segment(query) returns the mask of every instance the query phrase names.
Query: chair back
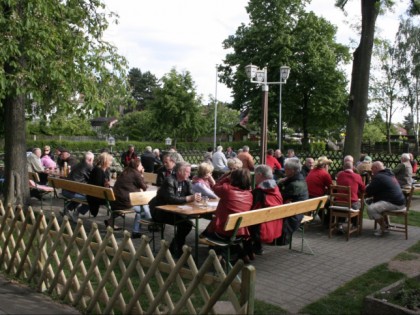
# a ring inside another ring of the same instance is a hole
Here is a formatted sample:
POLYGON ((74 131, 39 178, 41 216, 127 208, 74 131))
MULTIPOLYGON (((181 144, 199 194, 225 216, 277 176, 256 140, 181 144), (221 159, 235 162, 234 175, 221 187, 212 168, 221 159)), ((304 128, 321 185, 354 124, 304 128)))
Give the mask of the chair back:
POLYGON ((331 185, 330 188, 330 207, 340 207, 351 208, 351 187, 349 186, 337 185, 331 185))
POLYGON ((406 210, 409 211, 411 205, 412 197, 415 189, 414 185, 413 187, 410 188, 412 189, 407 190, 403 190, 404 196, 405 194, 406 202, 406 210))

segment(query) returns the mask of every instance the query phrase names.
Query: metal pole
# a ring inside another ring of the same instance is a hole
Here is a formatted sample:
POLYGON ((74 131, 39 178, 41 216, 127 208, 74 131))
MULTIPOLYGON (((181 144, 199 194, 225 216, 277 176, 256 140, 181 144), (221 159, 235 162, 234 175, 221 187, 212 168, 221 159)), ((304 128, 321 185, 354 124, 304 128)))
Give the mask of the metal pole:
POLYGON ((260 164, 266 164, 267 139, 267 133, 268 111, 268 91, 269 89, 267 84, 263 84, 262 87, 263 94, 262 95, 262 113, 261 134, 261 155, 260 164))
POLYGON ((282 149, 282 110, 282 85, 280 82, 279 87, 279 103, 278 122, 278 149, 282 149))
POLYGON ((215 104, 214 121, 214 141, 213 145, 215 151, 216 150, 216 146, 217 130, 217 91, 218 75, 217 66, 218 66, 216 63, 216 74, 215 91, 215 104))

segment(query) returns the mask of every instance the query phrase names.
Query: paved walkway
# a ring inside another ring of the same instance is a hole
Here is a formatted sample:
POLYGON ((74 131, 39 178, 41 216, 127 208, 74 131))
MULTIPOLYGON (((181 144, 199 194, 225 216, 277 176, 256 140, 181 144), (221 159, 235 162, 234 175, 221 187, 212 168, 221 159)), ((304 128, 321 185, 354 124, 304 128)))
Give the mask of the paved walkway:
MULTIPOLYGON (((291 313, 298 313, 301 308, 310 303, 314 302, 330 293, 347 282, 380 264, 389 262, 395 256, 420 240, 420 228, 409 228, 409 239, 405 240, 403 233, 390 233, 382 237, 374 237, 373 232, 373 222, 365 219, 362 236, 352 236, 347 243, 344 236, 334 236, 329 240, 327 231, 315 225, 309 226, 305 233, 305 238, 315 255, 309 255, 295 251, 291 251, 285 246, 280 247, 266 246, 264 256, 258 256, 252 263, 257 269, 256 298, 279 306, 291 313)), ((77 310, 57 303, 25 286, 10 282, 0 276, 0 314, 78 314, 77 310)), ((97 218, 84 218, 86 227, 94 221, 103 226, 103 221, 106 217, 106 213, 101 211, 97 218)), ((414 197, 412 205, 412 209, 420 212, 420 197, 414 197)), ((293 248, 300 249, 301 239, 297 234, 293 240, 293 248)), ((62 204, 58 201, 54 201, 53 211, 58 214, 62 204)), ((130 231, 134 216, 127 216, 126 228, 130 231)), ((166 237, 169 241, 173 233, 169 227, 166 232, 166 237)), ((200 256, 205 256, 207 248, 203 246, 200 250, 200 256)), ((190 246, 194 243, 192 232, 187 241, 190 246)), ((45 212, 50 212, 49 202, 44 202, 45 212)), ((202 220, 199 228, 204 228, 208 221, 202 220)), ((38 201, 34 201, 34 209, 39 207, 38 201)), ((305 244, 304 251, 309 252, 305 244)))

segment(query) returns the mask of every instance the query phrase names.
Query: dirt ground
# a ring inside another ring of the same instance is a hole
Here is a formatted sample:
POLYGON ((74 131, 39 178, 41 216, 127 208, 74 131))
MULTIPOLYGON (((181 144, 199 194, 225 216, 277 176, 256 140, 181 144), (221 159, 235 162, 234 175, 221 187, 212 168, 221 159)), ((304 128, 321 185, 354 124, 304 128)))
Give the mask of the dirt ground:
POLYGON ((409 259, 402 259, 402 260, 397 258, 389 262, 388 267, 389 269, 393 271, 397 271, 401 272, 405 274, 410 278, 416 276, 420 274, 420 254, 413 253, 409 253, 409 254, 411 258, 409 259))

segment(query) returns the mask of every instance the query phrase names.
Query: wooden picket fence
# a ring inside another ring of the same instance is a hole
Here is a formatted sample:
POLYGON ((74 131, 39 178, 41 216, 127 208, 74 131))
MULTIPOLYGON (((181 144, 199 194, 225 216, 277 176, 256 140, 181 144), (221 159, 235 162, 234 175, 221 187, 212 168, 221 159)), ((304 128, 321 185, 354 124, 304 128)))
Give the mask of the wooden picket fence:
POLYGON ((13 207, 9 205, 5 208, 0 200, 0 270, 29 283, 37 289, 76 307, 84 313, 101 314, 216 314, 220 313, 253 314, 254 302, 255 268, 251 266, 244 266, 240 260, 226 275, 214 251, 210 251, 202 266, 198 269, 191 254, 191 248, 184 246, 184 253, 178 261, 174 261, 169 251, 168 243, 163 240, 160 251, 154 256, 146 236, 142 237, 139 248, 135 248, 130 238, 130 234, 125 230, 123 239, 117 241, 111 228, 107 228, 106 235, 102 237, 95 223, 87 234, 81 219, 73 230, 66 216, 60 225, 54 214, 47 218, 42 211, 33 211, 31 207, 25 210, 20 206, 13 207))

